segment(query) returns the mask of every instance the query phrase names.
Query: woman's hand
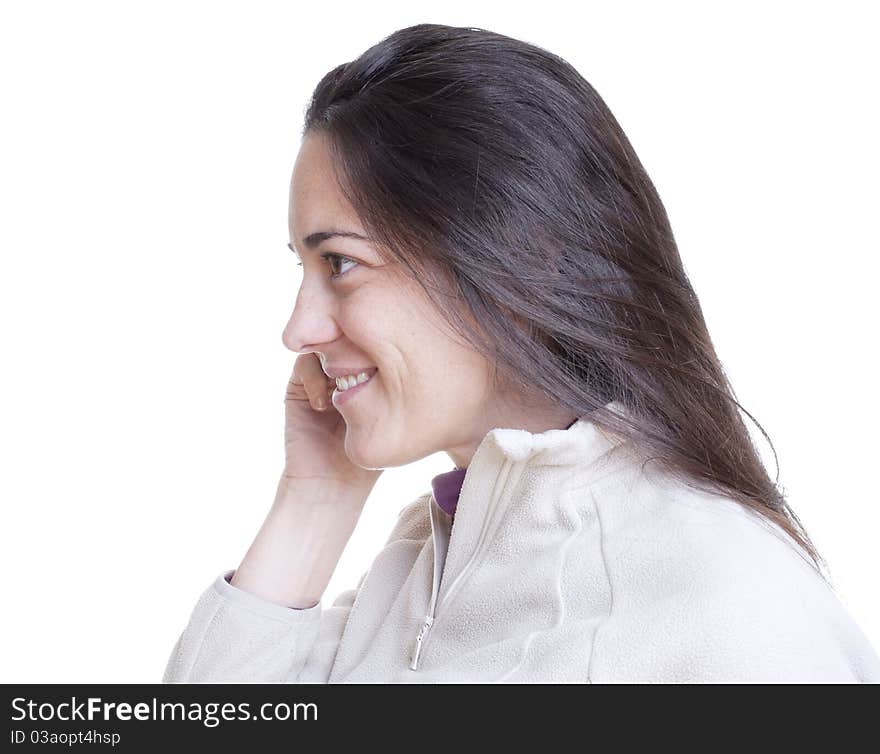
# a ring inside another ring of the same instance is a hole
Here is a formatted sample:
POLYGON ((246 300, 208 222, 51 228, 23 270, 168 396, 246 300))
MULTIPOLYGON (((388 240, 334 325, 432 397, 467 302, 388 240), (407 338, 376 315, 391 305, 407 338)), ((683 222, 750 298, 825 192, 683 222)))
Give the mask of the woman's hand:
POLYGON ((371 489, 383 470, 365 469, 354 464, 348 458, 344 449, 346 423, 331 401, 331 395, 336 385, 335 380, 324 373, 317 354, 310 352, 297 356, 287 388, 285 399, 285 464, 284 477, 296 479, 321 478, 371 489))

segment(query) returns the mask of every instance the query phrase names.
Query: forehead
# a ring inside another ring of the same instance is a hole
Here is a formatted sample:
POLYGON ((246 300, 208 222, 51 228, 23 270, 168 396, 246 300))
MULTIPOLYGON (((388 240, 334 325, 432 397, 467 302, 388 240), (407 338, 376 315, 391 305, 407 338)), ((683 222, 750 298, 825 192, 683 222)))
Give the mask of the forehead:
POLYGON ((290 185, 288 224, 291 239, 299 246, 304 238, 312 233, 330 228, 339 228, 363 234, 363 228, 354 210, 342 194, 335 177, 325 136, 318 134, 308 134, 303 140, 295 162, 290 185))

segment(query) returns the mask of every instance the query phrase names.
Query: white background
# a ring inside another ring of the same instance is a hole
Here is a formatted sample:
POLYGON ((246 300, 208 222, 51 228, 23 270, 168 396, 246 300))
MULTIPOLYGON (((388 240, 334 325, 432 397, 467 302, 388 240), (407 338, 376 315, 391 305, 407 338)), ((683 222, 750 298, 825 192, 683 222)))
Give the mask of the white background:
MULTIPOLYGON (((288 185, 308 95, 322 74, 399 28, 422 22, 483 27, 541 45, 570 61, 603 96, 635 147, 667 207, 685 265, 703 307, 717 351, 741 402, 764 426, 778 450, 782 485, 829 565, 839 597, 880 649, 878 459, 876 386, 878 146, 876 26, 868 16, 869 3, 681 3, 442 3, 442 10, 417 3, 149 2, 4 2, 0 8, 0 254, 2 525, 4 616, 0 658, 3 682, 157 682, 199 595, 223 569, 236 568, 269 508, 282 465, 283 392, 295 358, 280 338, 295 299, 300 271, 286 246, 288 185)), ((430 477, 453 466, 443 453, 382 476, 323 598, 326 606, 366 570, 403 506, 429 488, 430 477)), ((749 421, 772 475, 777 472, 769 445, 749 421)))

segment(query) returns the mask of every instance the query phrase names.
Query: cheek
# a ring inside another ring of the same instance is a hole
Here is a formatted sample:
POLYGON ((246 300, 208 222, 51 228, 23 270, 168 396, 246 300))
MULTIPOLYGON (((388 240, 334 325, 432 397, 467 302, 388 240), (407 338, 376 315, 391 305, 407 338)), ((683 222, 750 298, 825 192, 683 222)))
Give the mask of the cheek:
POLYGON ((337 312, 337 322, 345 339, 350 342, 350 347, 363 349, 366 355, 374 355, 375 343, 380 343, 387 332, 385 318, 382 313, 382 308, 368 296, 357 293, 343 301, 337 312))
POLYGON ((419 290, 413 290, 413 283, 401 283, 395 286, 374 284, 363 285, 348 298, 339 315, 345 338, 384 373, 382 381, 387 390, 394 393, 414 394, 436 407, 439 403, 453 408, 456 400, 481 399, 486 390, 487 362, 456 339, 442 316, 434 311, 419 290))
POLYGON ((444 350, 428 362, 434 365, 430 378, 435 391, 452 410, 460 408, 470 410, 483 401, 490 390, 487 380, 486 362, 482 357, 456 344, 450 344, 447 340, 444 350))

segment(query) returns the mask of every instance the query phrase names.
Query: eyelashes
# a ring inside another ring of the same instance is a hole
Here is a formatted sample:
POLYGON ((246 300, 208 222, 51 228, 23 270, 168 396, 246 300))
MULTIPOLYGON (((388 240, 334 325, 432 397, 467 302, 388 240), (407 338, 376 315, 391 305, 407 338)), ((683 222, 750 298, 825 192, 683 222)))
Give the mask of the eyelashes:
MULTIPOLYGON (((328 278, 334 279, 339 278, 348 273, 352 268, 339 272, 333 272, 333 265, 331 264, 331 260, 337 260, 341 263, 350 262, 357 267, 358 263, 356 261, 348 257, 331 252, 326 252, 320 255, 320 258, 326 261, 330 264, 331 273, 328 278)), ((297 266, 303 267, 303 263, 301 262, 297 262, 297 266)))
MULTIPOLYGON (((319 256, 328 262, 332 259, 340 260, 342 262, 352 262, 356 267, 358 263, 354 260, 344 256, 330 252, 325 252, 319 256)), ((331 274, 329 278, 338 278, 346 274, 351 269, 331 274)), ((331 269, 332 271, 332 264, 331 269)))

